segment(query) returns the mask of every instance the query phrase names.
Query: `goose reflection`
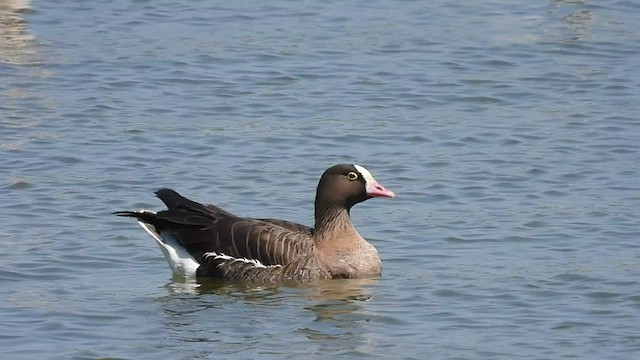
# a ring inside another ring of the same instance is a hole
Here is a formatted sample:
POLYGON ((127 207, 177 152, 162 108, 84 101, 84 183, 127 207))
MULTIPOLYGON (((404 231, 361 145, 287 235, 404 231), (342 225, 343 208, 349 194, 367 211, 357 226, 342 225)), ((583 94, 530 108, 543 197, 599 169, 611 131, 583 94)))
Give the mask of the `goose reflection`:
POLYGON ((316 353, 320 355, 327 354, 375 355, 377 331, 371 321, 376 319, 375 313, 364 304, 374 298, 374 290, 378 283, 379 279, 346 279, 327 281, 314 287, 314 293, 307 296, 311 303, 304 308, 314 313, 315 319, 298 330, 317 345, 316 353))
POLYGON ((370 287, 377 285, 380 280, 376 278, 366 279, 342 279, 320 280, 307 284, 292 283, 276 284, 234 283, 204 279, 196 281, 175 277, 172 281, 166 284, 165 288, 172 294, 190 294, 195 295, 212 294, 238 297, 247 301, 260 300, 262 293, 265 297, 285 292, 297 299, 305 299, 311 301, 369 301, 373 296, 370 287))
MULTIPOLYGON (((241 346, 245 350, 253 348, 259 349, 264 339, 274 342, 282 341, 292 346, 296 343, 319 356, 335 353, 347 354, 374 355, 378 347, 381 329, 377 328, 380 317, 366 304, 374 298, 379 279, 339 279, 319 281, 309 284, 263 285, 216 282, 186 282, 176 279, 164 286, 169 292, 160 299, 166 315, 167 325, 177 338, 187 342, 210 342, 219 346, 221 342, 230 348, 241 346)), ((287 354, 287 349, 282 347, 282 355, 287 354)))

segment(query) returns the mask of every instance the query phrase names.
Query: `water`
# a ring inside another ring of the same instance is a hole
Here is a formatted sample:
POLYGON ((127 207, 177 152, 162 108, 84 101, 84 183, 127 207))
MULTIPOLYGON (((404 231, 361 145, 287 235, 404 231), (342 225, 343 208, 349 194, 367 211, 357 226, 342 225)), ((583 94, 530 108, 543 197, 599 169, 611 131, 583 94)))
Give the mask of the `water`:
POLYGON ((59 2, 2 1, 0 5, 0 350, 3 359, 312 358, 449 359, 637 359, 640 355, 640 229, 637 209, 640 202, 640 67, 639 4, 632 1, 496 1, 465 4, 445 1, 275 2, 149 2, 145 1, 59 2), (112 211, 141 208, 162 209, 152 191, 169 186, 194 199, 218 204, 241 215, 282 218, 312 225, 312 201, 318 176, 331 164, 346 162, 362 163, 399 196, 392 200, 373 199, 353 209, 354 224, 380 251, 385 269, 380 280, 331 281, 310 287, 195 286, 173 279, 155 243, 133 222, 110 215, 112 211))

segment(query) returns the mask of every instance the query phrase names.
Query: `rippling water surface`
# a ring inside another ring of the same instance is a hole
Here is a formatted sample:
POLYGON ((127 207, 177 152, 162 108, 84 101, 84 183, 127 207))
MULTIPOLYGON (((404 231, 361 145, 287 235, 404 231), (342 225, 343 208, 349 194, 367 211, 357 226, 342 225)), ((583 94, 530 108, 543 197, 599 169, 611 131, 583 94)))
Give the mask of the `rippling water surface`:
POLYGON ((633 1, 490 1, 465 3, 453 1, 268 2, 146 1, 60 2, 0 0, 0 351, 2 359, 368 358, 405 359, 637 359, 640 355, 640 120, 640 5, 633 1), (252 287, 206 283, 199 287, 173 279, 156 245, 134 222, 109 215, 116 210, 162 207, 152 191, 169 186, 194 199, 218 204, 240 215, 283 218, 311 225, 314 190, 322 170, 342 161, 363 164, 399 196, 392 200, 373 199, 352 209, 354 224, 380 251, 385 270, 380 280, 343 280, 298 287, 252 287))

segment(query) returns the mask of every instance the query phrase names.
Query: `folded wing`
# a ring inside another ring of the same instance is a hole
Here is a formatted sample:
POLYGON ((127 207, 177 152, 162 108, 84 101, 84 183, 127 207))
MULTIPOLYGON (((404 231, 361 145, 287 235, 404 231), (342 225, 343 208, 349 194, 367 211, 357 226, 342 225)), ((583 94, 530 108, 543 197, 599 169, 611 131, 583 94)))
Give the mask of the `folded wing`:
POLYGON ((155 213, 147 211, 133 212, 117 212, 118 215, 135 217, 144 223, 154 226, 161 238, 170 237, 176 240, 199 262, 207 252, 242 259, 255 260, 266 266, 287 264, 311 252, 313 248, 312 229, 296 223, 272 219, 252 219, 238 217, 214 205, 203 205, 187 199, 170 189, 161 189, 155 193, 169 209, 155 213))

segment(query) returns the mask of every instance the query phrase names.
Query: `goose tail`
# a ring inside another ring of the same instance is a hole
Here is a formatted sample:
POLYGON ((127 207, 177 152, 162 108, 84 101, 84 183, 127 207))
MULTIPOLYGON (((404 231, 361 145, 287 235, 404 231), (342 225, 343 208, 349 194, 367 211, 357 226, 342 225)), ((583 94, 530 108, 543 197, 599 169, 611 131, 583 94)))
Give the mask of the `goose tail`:
POLYGON ((174 276, 189 278, 195 278, 197 270, 200 265, 198 261, 190 254, 184 246, 180 244, 176 238, 169 232, 165 230, 159 233, 151 222, 155 219, 156 213, 148 210, 141 210, 137 211, 120 211, 113 214, 125 217, 136 217, 139 225, 154 238, 165 258, 172 270, 174 276))

